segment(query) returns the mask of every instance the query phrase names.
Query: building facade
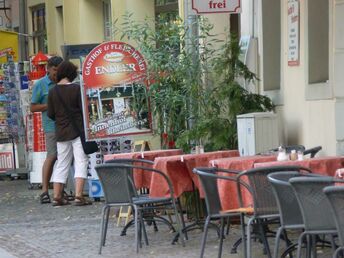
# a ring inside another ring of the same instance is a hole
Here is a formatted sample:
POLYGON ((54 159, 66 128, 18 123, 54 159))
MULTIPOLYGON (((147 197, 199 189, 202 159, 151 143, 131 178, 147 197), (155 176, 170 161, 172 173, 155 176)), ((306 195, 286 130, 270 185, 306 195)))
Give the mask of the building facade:
MULTIPOLYGON (((214 32, 223 32, 224 28, 228 28, 250 42, 250 47, 246 57, 247 64, 260 80, 256 84, 248 86, 250 91, 268 95, 274 102, 279 119, 280 143, 285 145, 302 144, 309 148, 319 145, 323 147, 321 155, 344 154, 344 123, 342 118, 344 114, 344 51, 344 30, 342 25, 344 17, 344 0, 339 0, 241 0, 241 14, 207 14, 208 19, 215 25, 214 32)), ((175 11, 187 20, 194 13, 191 7, 191 0, 73 0, 27 0, 28 33, 33 35, 29 42, 29 53, 33 54, 40 50, 47 53, 62 55, 61 46, 79 44, 96 44, 117 38, 112 32, 113 22, 127 12, 131 12, 136 19, 143 19, 147 16, 152 17, 160 12, 175 11)))

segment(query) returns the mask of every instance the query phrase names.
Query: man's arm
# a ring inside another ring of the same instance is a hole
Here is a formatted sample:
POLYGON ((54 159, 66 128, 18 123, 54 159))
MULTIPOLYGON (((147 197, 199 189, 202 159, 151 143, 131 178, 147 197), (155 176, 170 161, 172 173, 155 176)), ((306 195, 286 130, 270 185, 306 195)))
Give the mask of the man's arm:
POLYGON ((46 111, 48 106, 46 105, 48 104, 39 104, 31 103, 30 107, 30 111, 33 112, 42 112, 46 111))

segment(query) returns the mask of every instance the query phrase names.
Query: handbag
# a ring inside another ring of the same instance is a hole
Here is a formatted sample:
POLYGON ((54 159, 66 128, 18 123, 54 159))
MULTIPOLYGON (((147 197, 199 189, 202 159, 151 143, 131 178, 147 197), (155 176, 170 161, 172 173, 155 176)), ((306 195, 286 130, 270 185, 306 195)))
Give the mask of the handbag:
POLYGON ((74 130, 79 133, 80 137, 80 138, 84 152, 86 155, 94 153, 98 151, 99 149, 97 142, 93 141, 86 141, 85 136, 85 134, 83 130, 79 130, 79 129, 75 121, 72 116, 72 112, 71 111, 65 103, 63 99, 60 94, 60 92, 58 88, 58 86, 55 87, 57 95, 64 108, 67 113, 68 118, 73 126, 74 130))

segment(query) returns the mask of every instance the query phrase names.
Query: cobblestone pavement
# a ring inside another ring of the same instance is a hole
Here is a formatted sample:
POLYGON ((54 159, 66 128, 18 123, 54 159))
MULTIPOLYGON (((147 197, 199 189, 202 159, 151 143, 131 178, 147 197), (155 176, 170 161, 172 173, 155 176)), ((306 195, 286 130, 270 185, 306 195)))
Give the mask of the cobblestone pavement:
MULTIPOLYGON (((147 227, 150 246, 144 246, 137 255, 134 246, 134 235, 133 228, 129 229, 126 236, 120 236, 120 229, 114 225, 115 217, 112 213, 112 222, 109 227, 106 245, 103 249, 102 254, 98 256, 99 236, 102 202, 95 202, 90 206, 79 207, 71 205, 55 208, 48 204, 43 205, 39 204, 39 190, 28 190, 28 182, 24 180, 15 180, 13 181, 0 181, 0 257, 3 250, 16 257, 40 258, 55 257, 71 258, 104 257, 199 257, 200 240, 202 235, 200 230, 191 231, 185 247, 180 244, 171 245, 171 240, 174 236, 165 225, 159 225, 159 232, 154 232, 152 227, 147 227)), ((233 258, 242 257, 241 249, 238 254, 230 254, 230 247, 239 236, 240 232, 237 226, 234 226, 229 235, 224 242, 223 257, 233 258)), ((217 257, 218 238, 214 230, 210 229, 206 249, 205 257, 217 257)), ((261 244, 254 243, 252 258, 267 257, 262 254, 261 244)), ((319 257, 330 257, 329 253, 319 254, 319 257)), ((271 241, 273 245, 273 237, 271 241)))

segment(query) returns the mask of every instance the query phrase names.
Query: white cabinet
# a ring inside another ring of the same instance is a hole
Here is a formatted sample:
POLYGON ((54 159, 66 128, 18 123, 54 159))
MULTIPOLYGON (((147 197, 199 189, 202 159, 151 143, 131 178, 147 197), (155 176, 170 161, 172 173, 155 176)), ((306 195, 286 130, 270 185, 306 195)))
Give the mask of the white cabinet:
POLYGON ((255 154, 269 150, 275 148, 279 146, 279 139, 278 126, 277 115, 273 113, 267 112, 260 112, 256 113, 251 113, 239 115, 237 117, 238 146, 238 148, 241 156, 255 155, 255 154))

